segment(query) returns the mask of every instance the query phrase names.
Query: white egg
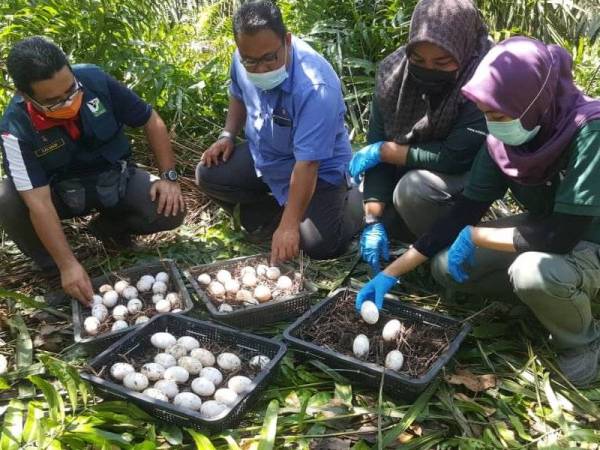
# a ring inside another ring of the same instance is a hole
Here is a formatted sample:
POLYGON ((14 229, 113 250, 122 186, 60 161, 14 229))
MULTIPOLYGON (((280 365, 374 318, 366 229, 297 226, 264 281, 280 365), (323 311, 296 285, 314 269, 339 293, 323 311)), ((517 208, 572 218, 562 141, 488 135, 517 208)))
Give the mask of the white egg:
POLYGON ((191 386, 192 391, 198 395, 204 397, 212 396, 215 392, 215 385, 209 379, 202 377, 198 377, 192 381, 191 386))
POLYGON ((260 285, 255 288, 253 296, 257 300, 261 303, 265 302, 271 299, 272 293, 271 295, 271 291, 268 286, 260 285))
POLYGON ((192 350, 200 347, 200 344, 198 340, 193 337, 189 336, 182 336, 177 340, 177 344, 182 346, 185 347, 188 352, 192 350))
POLYGON ((396 340, 396 339, 400 333, 402 326, 399 320, 393 319, 386 323, 382 331, 382 336, 384 340, 388 342, 396 340))
POLYGON ((166 349, 176 344, 176 338, 172 334, 165 332, 154 333, 151 337, 151 341, 152 345, 156 348, 162 349, 166 349))
POLYGON ((117 331, 125 329, 129 327, 128 323, 126 321, 122 320, 116 320, 113 324, 111 328, 111 331, 117 331))
POLYGON ((195 394, 190 392, 181 392, 174 397, 173 403, 174 405, 189 409, 196 411, 200 409, 202 404, 202 400, 195 394))
POLYGON ((165 395, 170 399, 174 398, 179 392, 178 386, 176 382, 171 380, 167 380, 163 379, 158 381, 154 384, 154 388, 157 389, 165 395))
POLYGON ((137 299, 132 299, 128 301, 127 305, 127 309, 130 314, 136 314, 140 312, 143 308, 144 305, 143 305, 142 301, 136 298, 137 299))
POLYGON ((156 274, 155 279, 156 281, 160 281, 166 284, 168 284, 169 280, 169 275, 165 272, 160 272, 156 274))
POLYGON ((103 303, 107 308, 111 308, 115 306, 118 302, 119 296, 117 292, 113 290, 104 293, 103 298, 103 303))
POLYGON ((181 304, 181 300, 179 294, 174 292, 168 293, 165 298, 170 304, 173 307, 179 306, 181 304))
POLYGON ((223 298, 226 292, 224 285, 218 281, 212 281, 208 286, 208 293, 217 298, 223 298))
POLYGON ((229 372, 236 371, 240 369, 242 364, 240 358, 236 355, 229 352, 225 352, 218 355, 217 360, 217 365, 222 369, 229 372))
POLYGON ((250 274, 256 276, 256 270, 251 266, 246 266, 242 268, 240 272, 240 276, 242 277, 247 274, 250 274))
POLYGON ((99 295, 95 294, 92 298, 92 303, 93 307, 94 305, 103 304, 103 297, 99 295))
POLYGON ((155 304, 155 308, 158 313, 166 313, 170 311, 171 310, 171 306, 170 302, 164 299, 159 301, 155 304))
POLYGON ((201 370, 200 375, 200 377, 203 377, 209 379, 215 386, 219 386, 222 382, 223 381, 223 377, 220 371, 217 369, 213 367, 205 367, 201 370))
POLYGON ((397 371, 400 370, 403 365, 404 359, 403 354, 398 350, 392 350, 386 355, 385 362, 385 367, 389 369, 397 371))
POLYGON ((152 292, 155 294, 162 294, 162 295, 166 294, 167 290, 167 286, 164 282, 156 281, 152 286, 152 292))
POLYGON ((129 282, 125 280, 120 280, 116 282, 114 286, 114 290, 120 295, 122 295, 123 292, 125 288, 126 288, 129 286, 129 282))
POLYGON ((117 362, 111 366, 110 372, 112 377, 116 380, 121 381, 125 378, 126 375, 130 373, 134 373, 135 371, 134 367, 130 364, 122 362, 117 362))
POLYGON ((201 406, 200 411, 201 415, 205 418, 210 419, 214 418, 220 415, 224 412, 228 410, 227 406, 214 400, 210 400, 205 402, 201 406))
POLYGON ((152 300, 153 304, 155 304, 162 300, 164 300, 164 296, 161 294, 155 294, 152 296, 152 300))
POLYGON ((238 398, 238 394, 232 390, 228 388, 219 388, 214 394, 214 399, 218 402, 231 407, 237 402, 238 398))
POLYGON ((203 366, 200 361, 190 356, 184 356, 178 359, 178 365, 183 368, 187 370, 190 375, 195 375, 199 374, 203 366))
POLYGON ((146 376, 150 381, 156 381, 162 379, 165 371, 165 367, 160 364, 156 363, 146 363, 141 367, 140 372, 146 376))
POLYGON ((138 291, 141 292, 147 292, 151 290, 153 285, 155 281, 154 277, 150 275, 143 275, 138 281, 136 285, 138 291))
POLYGON ((256 272, 259 277, 265 277, 269 268, 269 267, 263 264, 259 264, 256 268, 256 272))
POLYGON ((115 320, 124 320, 128 315, 128 308, 124 305, 116 305, 112 311, 112 315, 115 320))
POLYGON ((280 269, 276 267, 269 267, 269 268, 266 273, 266 277, 271 280, 276 280, 280 277, 281 273, 280 269))
POLYGON ((206 273, 201 273, 197 278, 198 283, 205 286, 207 285, 212 281, 210 275, 206 273))
POLYGON ((175 308, 170 311, 173 313, 181 313, 183 310, 180 308, 175 308))
POLYGON ((251 292, 247 290, 243 289, 242 289, 236 293, 236 301, 240 302, 244 302, 248 301, 253 298, 251 292))
POLYGON ((164 380, 170 380, 174 381, 179 384, 187 382, 189 378, 189 372, 182 367, 178 366, 174 366, 166 369, 164 375, 164 380))
POLYGON ((167 353, 160 353, 155 356, 154 361, 155 363, 159 364, 165 368, 176 366, 177 362, 175 357, 167 353))
POLYGON ((185 346, 178 344, 176 344, 166 349, 166 353, 167 353, 173 356, 177 359, 187 355, 187 350, 185 346))
POLYGON ((90 316, 85 319, 84 324, 84 328, 87 334, 91 335, 95 335, 99 333, 100 322, 96 317, 90 316))
POLYGON ((6 373, 8 369, 8 361, 6 357, 5 356, 0 354, 0 375, 6 373))
POLYGON ((149 382, 147 377, 141 373, 136 372, 132 372, 125 375, 124 380, 123 378, 123 383, 126 388, 140 392, 144 390, 148 387, 149 382))
POLYGON ((236 294, 240 289, 240 283, 236 280, 232 279, 227 281, 224 284, 225 289, 228 294, 236 294))
POLYGON ((231 273, 227 270, 222 269, 217 272, 216 279, 222 284, 224 284, 228 281, 232 279, 232 277, 231 273))
POLYGON ((127 286, 129 287, 125 288, 122 295, 126 300, 130 300, 134 298, 138 298, 138 290, 133 286, 127 286))
POLYGON ((232 306, 226 303, 224 303, 220 305, 218 311, 221 313, 229 313, 233 311, 233 310, 232 306))
POLYGON ((212 352, 206 349, 202 348, 193 349, 190 353, 190 356, 200 361, 204 367, 214 366, 216 359, 212 352))
POLYGON ((369 351, 369 341, 366 335, 362 334, 358 334, 355 338, 353 342, 353 352, 356 357, 360 359, 364 358, 368 355, 369 351))
POLYGON ((105 293, 113 290, 113 287, 109 284, 104 284, 99 287, 98 291, 100 294, 104 294, 105 293))
POLYGON ((247 273, 242 276, 242 280, 241 281, 243 286, 253 288, 257 285, 258 281, 256 275, 253 273, 247 273))
POLYGON ((369 324, 374 324, 378 322, 379 316, 379 312, 375 303, 370 301, 366 301, 362 304, 360 314, 364 321, 369 324))
POLYGON ((150 319, 150 318, 144 315, 137 317, 135 321, 135 324, 141 324, 149 321, 150 319))
POLYGON ((264 355, 256 355, 250 359, 249 363, 251 367, 261 370, 269 364, 270 360, 271 359, 264 355))
POLYGON ((242 394, 251 390, 252 381, 250 378, 243 376, 234 376, 229 380, 227 385, 229 389, 230 389, 238 394, 242 394))
POLYGON ((97 304, 92 307, 92 308, 91 312, 92 316, 97 318, 99 322, 103 322, 108 316, 108 310, 104 304, 97 304))
POLYGON ((277 288, 279 289, 286 290, 292 288, 293 284, 292 279, 287 276, 283 275, 278 278, 277 283, 277 288))
POLYGON ((151 398, 167 402, 169 401, 168 397, 161 391, 159 389, 153 388, 148 388, 143 391, 143 394, 151 398))

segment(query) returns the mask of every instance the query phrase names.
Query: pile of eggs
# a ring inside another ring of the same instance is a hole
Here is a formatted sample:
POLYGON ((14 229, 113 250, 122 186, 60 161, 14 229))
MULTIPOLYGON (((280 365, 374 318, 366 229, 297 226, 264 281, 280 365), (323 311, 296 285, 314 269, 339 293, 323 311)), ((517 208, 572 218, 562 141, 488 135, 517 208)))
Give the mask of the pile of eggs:
MULTIPOLYGON (((382 330, 382 337, 385 342, 394 343, 400 335, 403 327, 400 321, 396 319, 392 319, 386 323, 382 330)), ((355 356, 360 359, 364 359, 368 356, 370 344, 367 336, 363 334, 358 334, 353 341, 353 352, 355 356)), ((370 301, 365 301, 362 305, 360 313, 363 320, 368 324, 373 325, 377 323, 379 319, 379 312, 375 304, 370 301)), ((404 356, 399 350, 395 349, 387 353, 385 360, 385 367, 398 372, 402 367, 404 363, 404 356)))
MULTIPOLYGON (((229 410, 247 393, 253 389, 252 379, 247 376, 239 374, 244 366, 240 357, 232 352, 223 352, 216 355, 208 349, 201 347, 199 341, 190 335, 178 338, 167 332, 156 332, 151 337, 151 343, 157 352, 153 359, 142 364, 137 369, 131 364, 124 362, 117 362, 110 367, 110 376, 126 388, 143 394, 153 399, 171 403, 176 406, 199 412, 205 419, 213 419, 229 410)), ((265 355, 256 355, 249 360, 250 367, 256 371, 262 370, 271 360, 265 355)))
POLYGON ((140 277, 134 285, 122 278, 113 285, 105 284, 99 287, 98 293, 93 296, 91 309, 83 324, 86 335, 95 336, 102 332, 122 330, 132 325, 143 323, 149 320, 151 316, 159 313, 180 312, 183 303, 178 292, 169 292, 170 280, 169 275, 165 272, 160 272, 155 275, 146 274, 140 277), (145 302, 139 297, 146 297, 145 302))
MULTIPOLYGON (((278 267, 270 267, 264 264, 259 264, 255 266, 247 265, 233 273, 226 269, 222 269, 213 274, 203 273, 198 276, 197 280, 201 287, 206 291, 213 302, 219 306, 219 312, 232 312, 235 308, 262 304, 274 300, 284 295, 293 293, 294 281, 289 276, 282 274, 278 267)), ((297 273, 293 275, 296 281, 301 280, 301 275, 297 273)))

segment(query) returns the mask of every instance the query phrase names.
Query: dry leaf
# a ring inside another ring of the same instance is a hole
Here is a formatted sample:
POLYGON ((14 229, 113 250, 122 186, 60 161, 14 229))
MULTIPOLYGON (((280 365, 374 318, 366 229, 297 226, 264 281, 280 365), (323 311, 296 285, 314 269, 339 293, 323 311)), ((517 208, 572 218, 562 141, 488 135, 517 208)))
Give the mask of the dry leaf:
POLYGON ((497 382, 496 376, 493 374, 476 375, 467 370, 457 369, 455 373, 450 375, 445 378, 445 381, 451 384, 458 385, 463 385, 468 389, 474 392, 481 392, 496 386, 497 382))

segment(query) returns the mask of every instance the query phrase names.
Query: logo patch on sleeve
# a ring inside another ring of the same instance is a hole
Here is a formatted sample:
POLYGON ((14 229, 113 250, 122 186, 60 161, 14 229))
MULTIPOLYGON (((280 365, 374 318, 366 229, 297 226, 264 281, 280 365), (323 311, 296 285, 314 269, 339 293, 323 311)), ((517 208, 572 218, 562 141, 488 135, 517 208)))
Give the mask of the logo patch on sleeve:
POLYGON ((95 117, 97 117, 105 113, 106 109, 102 102, 101 102, 99 98, 95 98, 89 101, 88 100, 87 105, 89 109, 95 117))

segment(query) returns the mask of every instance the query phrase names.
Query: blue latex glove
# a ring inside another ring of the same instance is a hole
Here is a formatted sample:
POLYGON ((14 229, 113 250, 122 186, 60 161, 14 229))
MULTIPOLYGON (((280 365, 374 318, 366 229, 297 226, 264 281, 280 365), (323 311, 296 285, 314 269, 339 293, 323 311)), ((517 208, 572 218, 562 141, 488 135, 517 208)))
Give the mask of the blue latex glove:
POLYGON ((374 223, 365 227, 361 235, 360 242, 360 251, 362 259, 369 264, 374 275, 380 272, 380 261, 382 258, 387 261, 389 258, 389 240, 384 225, 381 223, 374 223))
POLYGON ((384 297, 387 292, 400 280, 387 274, 384 272, 380 272, 377 276, 368 282, 359 292, 356 298, 355 305, 358 312, 360 312, 363 302, 372 299, 379 310, 383 305, 384 297))
POLYGON ((469 277, 465 269, 474 264, 475 248, 471 235, 472 231, 472 226, 467 226, 461 231, 456 239, 449 249, 448 254, 448 270, 453 279, 457 282, 462 283, 468 280, 469 277))
POLYGON ((380 153, 380 149, 384 142, 380 141, 366 146, 354 154, 349 166, 350 173, 357 185, 360 184, 360 176, 367 170, 375 166, 381 162, 380 153))

